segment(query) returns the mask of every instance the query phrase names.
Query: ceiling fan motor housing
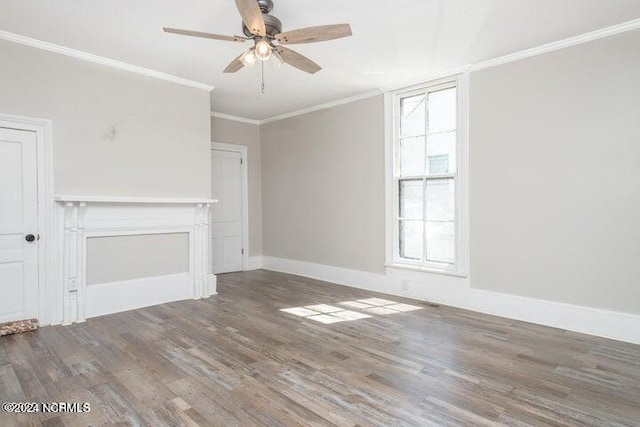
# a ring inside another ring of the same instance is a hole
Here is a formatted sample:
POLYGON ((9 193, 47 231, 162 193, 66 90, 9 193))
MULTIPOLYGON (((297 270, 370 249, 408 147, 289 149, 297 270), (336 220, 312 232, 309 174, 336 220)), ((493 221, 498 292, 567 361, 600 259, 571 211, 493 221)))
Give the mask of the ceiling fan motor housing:
MULTIPOLYGON (((267 36, 273 39, 278 34, 282 32, 282 24, 280 20, 274 16, 268 14, 273 10, 273 0, 256 0, 262 12, 265 24, 266 32, 267 36)), ((254 36, 249 30, 243 22, 242 26, 243 32, 248 38, 253 38, 254 36)))

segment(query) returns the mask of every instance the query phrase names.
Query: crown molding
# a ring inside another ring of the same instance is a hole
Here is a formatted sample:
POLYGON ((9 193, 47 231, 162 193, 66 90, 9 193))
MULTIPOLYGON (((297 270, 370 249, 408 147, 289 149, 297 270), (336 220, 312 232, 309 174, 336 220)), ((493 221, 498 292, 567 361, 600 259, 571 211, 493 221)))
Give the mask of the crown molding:
POLYGON ((60 54, 98 64, 146 76, 189 87, 210 92, 214 89, 214 86, 164 73, 96 55, 86 52, 47 42, 6 31, 0 30, 0 40, 11 42, 43 50, 60 54))
MULTIPOLYGON (((215 112, 210 113, 212 117, 230 120, 259 126, 265 124, 366 99, 387 92, 402 89, 428 81, 461 73, 466 70, 472 72, 505 64, 548 53, 600 39, 640 29, 640 18, 623 23, 562 40, 550 43, 474 64, 438 73, 406 85, 382 88, 354 96, 259 120, 252 119, 215 112)), ((11 42, 87 61, 185 86, 207 91, 214 91, 214 86, 149 69, 47 42, 0 30, 0 40, 11 42)))
POLYGON ((465 73, 472 72, 505 64, 552 52, 604 38, 640 29, 640 19, 635 19, 627 22, 586 33, 573 37, 535 47, 474 64, 466 65, 435 73, 405 84, 381 88, 377 90, 311 107, 272 117, 261 120, 256 120, 237 118, 241 121, 247 121, 261 125, 337 106, 354 102, 388 92, 407 89, 423 85, 427 82, 465 73))
POLYGON ((380 89, 375 89, 377 90, 370 91, 357 95, 329 102, 306 108, 260 120, 260 125, 278 121, 309 113, 327 109, 341 105, 347 104, 370 98, 376 96, 384 94, 380 89))
POLYGON ((459 67, 453 68, 431 74, 400 84, 379 88, 382 93, 405 91, 410 91, 424 87, 426 82, 433 82, 439 80, 443 80, 458 75, 467 73, 470 67, 467 65, 459 67))
POLYGON ((422 77, 413 81, 408 83, 381 88, 382 93, 399 91, 410 90, 424 86, 425 83, 465 73, 477 71, 502 65, 549 53, 600 39, 605 38, 640 29, 640 19, 636 19, 631 21, 554 42, 495 58, 477 63, 450 69, 422 77))
POLYGON ((262 121, 232 115, 221 113, 215 112, 211 112, 211 117, 228 120, 260 126, 261 122, 262 121))
POLYGON ((377 90, 370 91, 357 95, 329 102, 279 115, 259 120, 252 119, 236 116, 215 112, 211 112, 212 117, 252 124, 260 126, 265 124, 282 120, 293 117, 331 108, 337 106, 351 103, 366 99, 383 94, 382 89, 375 89, 377 90))
POLYGON ((576 36, 524 50, 468 66, 470 72, 476 71, 501 65, 548 53, 556 51, 608 37, 640 29, 640 18, 627 22, 586 33, 576 36))

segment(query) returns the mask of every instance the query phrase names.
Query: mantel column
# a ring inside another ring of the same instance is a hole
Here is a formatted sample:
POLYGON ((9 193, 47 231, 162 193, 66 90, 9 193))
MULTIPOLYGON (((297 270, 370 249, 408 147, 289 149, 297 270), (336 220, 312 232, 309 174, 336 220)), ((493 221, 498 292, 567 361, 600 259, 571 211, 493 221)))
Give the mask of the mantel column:
POLYGON ((69 324, 84 320, 83 305, 83 301, 81 291, 84 287, 84 264, 85 259, 84 248, 84 214, 87 203, 75 202, 66 202, 64 205, 64 234, 63 271, 64 277, 63 300, 63 324, 69 324))

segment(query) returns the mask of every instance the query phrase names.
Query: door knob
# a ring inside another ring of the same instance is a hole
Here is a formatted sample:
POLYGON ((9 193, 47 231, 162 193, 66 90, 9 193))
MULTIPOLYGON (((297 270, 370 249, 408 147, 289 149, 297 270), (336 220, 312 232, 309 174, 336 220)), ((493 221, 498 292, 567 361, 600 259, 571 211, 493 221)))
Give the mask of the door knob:
POLYGON ((28 242, 33 242, 37 239, 36 238, 33 234, 28 234, 27 236, 26 234, 25 240, 28 242))

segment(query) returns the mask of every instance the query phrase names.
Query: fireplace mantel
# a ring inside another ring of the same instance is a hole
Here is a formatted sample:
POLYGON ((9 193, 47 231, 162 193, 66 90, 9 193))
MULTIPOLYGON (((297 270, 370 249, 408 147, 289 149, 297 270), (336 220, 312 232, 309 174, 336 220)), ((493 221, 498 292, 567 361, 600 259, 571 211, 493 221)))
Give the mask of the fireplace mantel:
POLYGON ((217 200, 202 198, 172 198, 69 195, 55 196, 63 246, 62 266, 63 300, 62 320, 64 324, 83 321, 91 317, 184 299, 200 299, 216 294, 216 277, 211 273, 210 212, 211 205, 217 200), (148 234, 167 234, 172 233, 189 233, 189 271, 180 275, 153 277, 128 281, 87 286, 86 275, 87 239, 112 236, 132 236, 148 234))
POLYGON ((56 195, 55 200, 59 202, 75 202, 98 203, 117 203, 140 204, 198 204, 202 203, 206 204, 217 203, 218 201, 214 199, 186 198, 167 198, 145 197, 136 197, 126 196, 122 197, 116 196, 101 196, 79 195, 56 195))

